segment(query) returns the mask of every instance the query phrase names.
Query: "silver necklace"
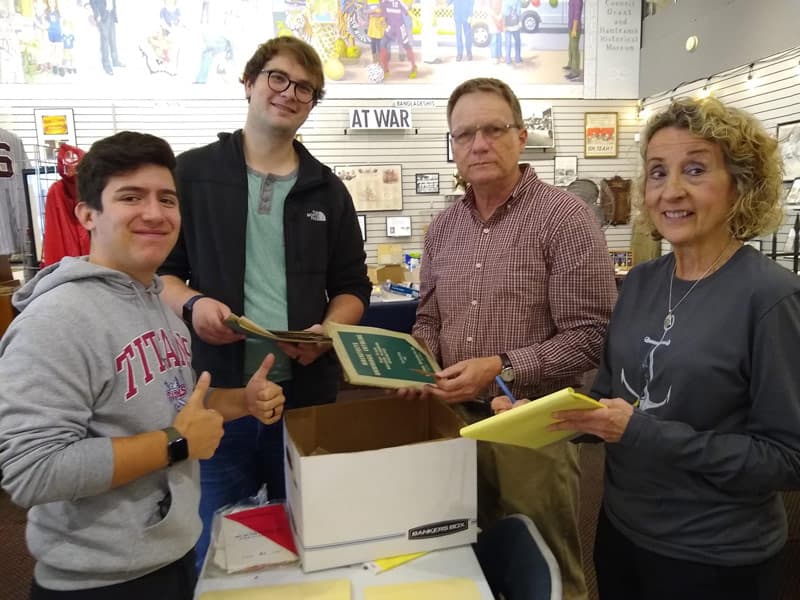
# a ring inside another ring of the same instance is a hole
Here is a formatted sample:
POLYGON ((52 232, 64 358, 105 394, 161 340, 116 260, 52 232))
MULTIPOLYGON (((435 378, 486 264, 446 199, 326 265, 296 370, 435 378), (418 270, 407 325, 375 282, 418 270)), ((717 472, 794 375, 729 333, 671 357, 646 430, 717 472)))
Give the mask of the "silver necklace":
POLYGON ((672 304, 672 296, 673 286, 676 270, 676 264, 673 269, 670 279, 668 306, 668 310, 663 322, 663 327, 665 333, 671 329, 674 325, 676 320, 674 313, 678 307, 704 278, 710 273, 720 260, 731 243, 725 245, 718 256, 700 277, 693 283, 689 289, 678 301, 673 307, 672 304))

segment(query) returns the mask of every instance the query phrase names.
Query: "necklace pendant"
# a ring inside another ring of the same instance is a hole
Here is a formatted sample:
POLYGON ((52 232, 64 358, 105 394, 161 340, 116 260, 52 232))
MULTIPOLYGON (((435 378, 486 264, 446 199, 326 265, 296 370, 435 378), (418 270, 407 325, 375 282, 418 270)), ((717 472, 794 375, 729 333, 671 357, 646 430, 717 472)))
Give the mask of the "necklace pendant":
POLYGON ((665 332, 670 330, 674 325, 675 321, 675 317, 672 312, 668 312, 664 319, 663 323, 663 327, 665 332))

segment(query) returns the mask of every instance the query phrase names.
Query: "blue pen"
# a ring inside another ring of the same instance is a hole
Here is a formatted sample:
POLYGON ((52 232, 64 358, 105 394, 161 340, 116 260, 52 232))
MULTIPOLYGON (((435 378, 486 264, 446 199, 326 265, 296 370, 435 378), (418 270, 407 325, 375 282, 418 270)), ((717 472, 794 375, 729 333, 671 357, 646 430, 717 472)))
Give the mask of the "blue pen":
POLYGON ((500 376, 500 375, 495 376, 495 380, 503 393, 505 395, 511 400, 512 404, 516 402, 516 398, 515 397, 500 376))

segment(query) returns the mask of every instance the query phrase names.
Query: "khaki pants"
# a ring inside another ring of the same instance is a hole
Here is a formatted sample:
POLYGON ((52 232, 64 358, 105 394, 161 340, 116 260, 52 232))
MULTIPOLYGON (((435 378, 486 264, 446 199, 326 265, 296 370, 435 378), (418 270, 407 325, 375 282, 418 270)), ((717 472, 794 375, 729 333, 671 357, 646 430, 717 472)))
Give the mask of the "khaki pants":
MULTIPOLYGON (((564 600, 585 600, 588 596, 584 577, 578 528, 579 476, 578 447, 568 442, 560 442, 539 450, 486 442, 477 442, 478 475, 478 525, 484 529, 504 516, 517 513, 527 515, 535 523, 557 560, 562 574, 564 600)), ((486 415, 478 415, 466 407, 455 405, 456 412, 469 424, 486 415)))

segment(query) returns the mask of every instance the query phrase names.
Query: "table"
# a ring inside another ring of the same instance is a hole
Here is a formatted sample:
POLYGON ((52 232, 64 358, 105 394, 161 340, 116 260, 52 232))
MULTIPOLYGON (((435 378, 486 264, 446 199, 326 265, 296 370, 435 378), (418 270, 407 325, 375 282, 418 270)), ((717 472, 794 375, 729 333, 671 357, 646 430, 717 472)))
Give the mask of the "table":
POLYGON ((386 301, 373 297, 360 323, 362 325, 382 328, 405 333, 410 333, 416 317, 416 310, 419 303, 418 299, 386 301))
POLYGON ((256 573, 211 577, 205 577, 206 567, 203 568, 195 593, 195 598, 205 591, 232 589, 262 585, 272 585, 342 579, 350 579, 352 586, 352 600, 363 600, 363 589, 369 586, 417 582, 458 577, 472 579, 477 584, 483 600, 493 600, 493 596, 471 546, 467 545, 430 552, 419 558, 379 574, 369 571, 362 564, 308 573, 304 573, 299 566, 279 566, 256 573))

